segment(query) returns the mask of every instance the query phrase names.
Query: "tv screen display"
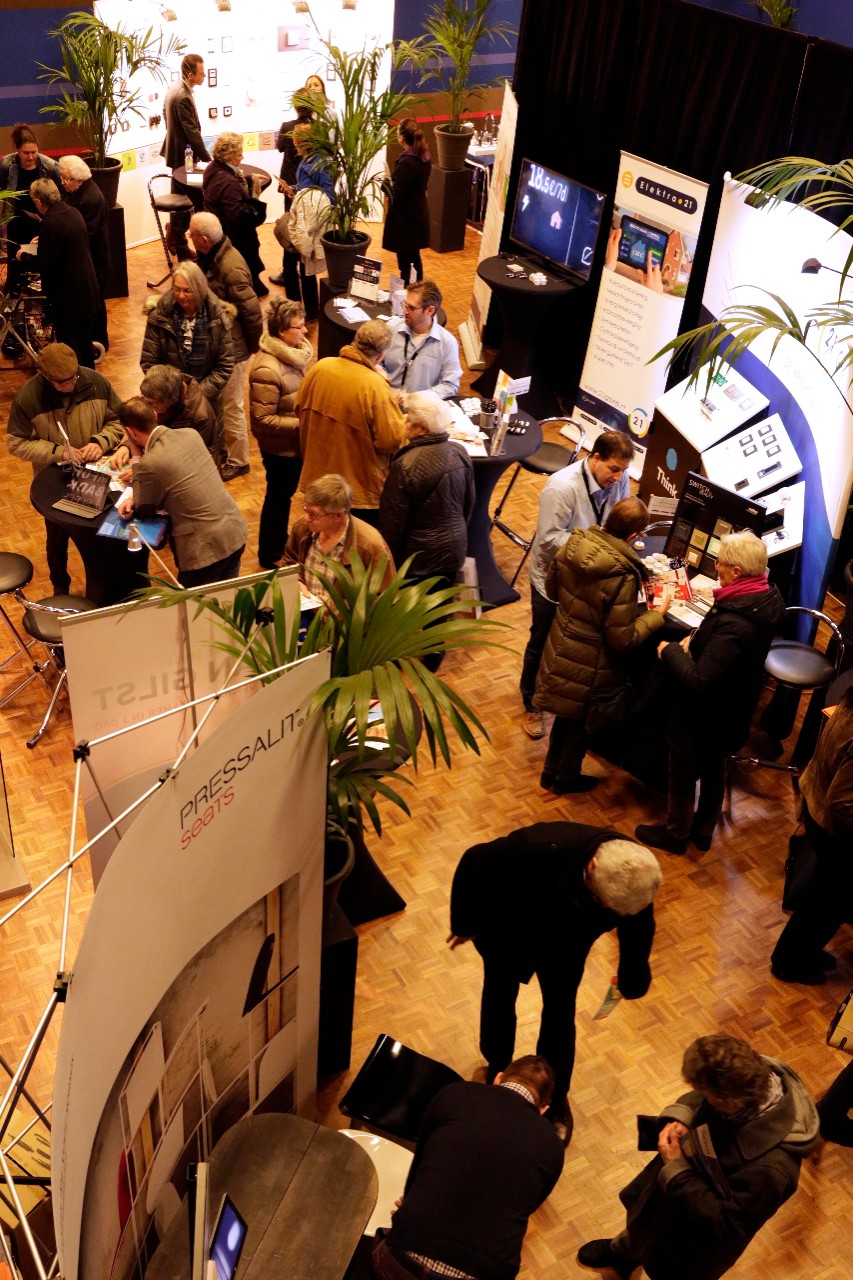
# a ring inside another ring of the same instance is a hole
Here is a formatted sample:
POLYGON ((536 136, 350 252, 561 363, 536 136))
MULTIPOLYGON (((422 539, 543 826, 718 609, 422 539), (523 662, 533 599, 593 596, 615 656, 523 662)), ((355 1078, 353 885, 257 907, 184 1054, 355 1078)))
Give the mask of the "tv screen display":
POLYGON ((590 274, 605 204, 606 195, 525 158, 522 163, 510 233, 511 241, 525 250, 543 258, 565 273, 586 281, 590 274))

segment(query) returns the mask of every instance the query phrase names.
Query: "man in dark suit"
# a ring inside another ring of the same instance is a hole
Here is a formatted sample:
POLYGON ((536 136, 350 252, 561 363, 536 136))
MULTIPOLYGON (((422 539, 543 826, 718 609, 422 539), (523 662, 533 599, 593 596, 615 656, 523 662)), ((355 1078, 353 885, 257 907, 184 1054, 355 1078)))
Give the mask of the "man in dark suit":
POLYGON ((656 857, 647 849, 606 828, 564 822, 535 824, 493 841, 471 847, 463 855, 455 872, 451 894, 451 948, 472 939, 484 963, 479 1045, 487 1063, 487 1081, 493 1080, 512 1058, 516 1027, 515 1005, 520 985, 536 974, 542 995, 542 1010, 537 1049, 555 1071, 555 1086, 548 1117, 565 1146, 571 1139, 573 1124, 568 1095, 575 1055, 575 1003, 587 956, 597 937, 616 928, 619 944, 618 989, 627 1000, 644 996, 651 982, 649 959, 655 926, 652 902, 662 879, 656 857))
MULTIPOLYGON (((183 58, 181 66, 182 78, 168 89, 164 103, 164 116, 167 132, 163 147, 163 157, 168 167, 173 170, 185 165, 185 153, 188 146, 192 151, 194 160, 210 161, 211 157, 203 141, 197 109, 193 97, 193 87, 203 84, 206 75, 202 55, 188 54, 183 58)), ((171 234, 175 252, 180 261, 193 256, 187 242, 187 232, 190 214, 185 212, 171 215, 171 234)), ((200 186, 193 187, 177 182, 173 177, 171 187, 173 193, 188 196, 198 212, 203 208, 203 199, 200 186)))
POLYGON ((157 424, 153 407, 139 396, 122 403, 119 414, 131 455, 133 497, 118 508, 124 519, 135 513, 144 516, 163 509, 171 519, 171 541, 182 587, 191 587, 238 577, 247 533, 245 520, 227 490, 201 437, 194 429, 173 429, 157 424))
POLYGON ((374 1272, 382 1280, 411 1280, 439 1275, 475 1277, 479 1280, 512 1280, 520 1268, 522 1243, 530 1216, 550 1194, 563 1168, 563 1150, 550 1125, 542 1118, 551 1097, 554 1073, 542 1058, 527 1056, 507 1065, 491 1087, 469 1081, 450 1084, 439 1092, 424 1116, 404 1194, 387 1234, 377 1242, 372 1257, 374 1272))

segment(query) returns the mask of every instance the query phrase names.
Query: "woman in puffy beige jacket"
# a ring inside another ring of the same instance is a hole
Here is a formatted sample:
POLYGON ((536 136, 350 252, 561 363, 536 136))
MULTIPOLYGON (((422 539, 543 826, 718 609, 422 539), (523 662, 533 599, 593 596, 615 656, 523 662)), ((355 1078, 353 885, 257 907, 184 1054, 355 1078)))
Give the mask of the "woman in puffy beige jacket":
POLYGON ((305 314, 301 303, 284 299, 272 302, 267 317, 267 331, 261 336, 259 352, 253 358, 249 373, 251 430, 258 442, 267 479, 267 487, 260 517, 258 559, 264 569, 273 569, 282 557, 287 537, 292 497, 298 487, 302 468, 298 418, 294 410, 296 396, 314 352, 306 336, 305 314))

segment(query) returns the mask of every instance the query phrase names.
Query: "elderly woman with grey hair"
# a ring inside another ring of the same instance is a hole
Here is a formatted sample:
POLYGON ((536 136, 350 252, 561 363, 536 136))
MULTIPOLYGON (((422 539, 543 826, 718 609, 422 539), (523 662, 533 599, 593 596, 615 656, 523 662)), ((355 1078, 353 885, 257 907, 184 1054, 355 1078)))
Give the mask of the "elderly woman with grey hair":
POLYGON ((769 584, 767 576, 768 549, 762 540, 748 530, 723 536, 716 561, 720 586, 714 592, 714 605, 697 630, 679 642, 660 642, 657 652, 665 667, 672 705, 667 724, 669 751, 668 813, 666 823, 637 826, 636 835, 643 843, 679 856, 687 852, 689 840, 699 851, 708 851, 723 805, 725 760, 745 743, 764 678, 764 663, 772 640, 784 617, 785 604, 777 588, 769 584))
POLYGON ((467 526, 474 504, 473 468, 466 450, 449 438, 450 412, 444 401, 431 391, 411 393, 406 399, 404 410, 408 441, 393 457, 380 501, 378 525, 398 564, 413 555, 410 578, 438 577, 443 587, 453 581, 465 558, 467 547, 467 526))
POLYGON ((140 361, 144 373, 154 365, 168 364, 195 378, 203 394, 212 402, 219 396, 233 369, 234 361, 230 330, 222 304, 209 289, 204 274, 196 264, 183 261, 175 271, 172 288, 159 298, 148 316, 140 361))
POLYGON ((260 188, 260 175, 252 175, 248 181, 239 167, 243 157, 243 136, 233 132, 224 132, 217 137, 212 148, 213 159, 205 170, 202 185, 205 211, 215 214, 219 219, 224 232, 248 264, 256 294, 262 298, 270 292, 259 276, 265 268, 260 256, 260 246, 257 229, 266 219, 266 205, 258 199, 260 188))
POLYGON ((107 222, 107 211, 104 196, 93 180, 89 166, 76 154, 60 157, 58 168, 64 202, 79 211, 86 225, 92 262, 94 267, 101 299, 101 303, 95 324, 94 337, 108 351, 109 345, 105 299, 110 282, 111 262, 107 222))

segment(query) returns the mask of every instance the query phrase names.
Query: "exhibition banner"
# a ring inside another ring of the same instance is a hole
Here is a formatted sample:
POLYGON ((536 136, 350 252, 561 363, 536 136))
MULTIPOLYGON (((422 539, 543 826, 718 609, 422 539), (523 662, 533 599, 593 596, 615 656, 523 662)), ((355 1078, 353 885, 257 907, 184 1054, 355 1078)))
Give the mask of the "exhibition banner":
MULTIPOLYGON (((160 787, 120 842, 104 872, 74 963, 63 1016, 53 1099, 52 1188, 60 1272, 65 1280, 128 1280, 141 1274, 186 1191, 186 1165, 207 1158, 218 1140, 239 1118, 256 1110, 312 1112, 316 1079, 327 758, 327 739, 321 716, 305 717, 311 697, 330 671, 326 652, 295 664, 235 710, 160 787)), ((134 731, 123 740, 132 753, 134 731)))
POLYGON ((647 363, 678 331, 706 200, 707 184, 624 152, 621 156, 612 222, 592 327, 575 407, 576 414, 587 426, 587 445, 604 429, 628 431, 640 443, 649 430, 655 399, 665 390, 667 374, 666 361, 647 363))
MULTIPOLYGON (((489 185, 489 192, 477 264, 498 254, 503 230, 509 175, 514 150, 518 111, 517 101, 508 82, 505 85, 493 165, 489 185)), ((486 323, 491 296, 491 288, 475 274, 471 306, 468 317, 460 326, 459 331, 468 368, 482 367, 482 333, 486 323)))
MULTIPOLYGON (((832 328, 810 329, 809 348, 786 336, 777 345, 775 332, 759 337, 737 361, 737 371, 769 399, 771 413, 778 414, 802 466, 798 479, 805 481, 803 540, 797 563, 793 601, 810 608, 821 606, 853 483, 853 419, 849 407, 849 371, 841 371, 836 382, 830 374, 850 339, 832 328)), ((782 298, 805 328, 811 311, 838 299, 839 277, 853 245, 851 237, 811 211, 786 203, 749 202, 755 190, 728 178, 725 183, 703 298, 702 324, 720 318, 729 305, 774 307, 770 293, 782 298)))
MULTIPOLYGON (((162 769, 174 761, 197 727, 201 713, 187 704, 221 687, 235 660, 215 646, 226 637, 212 611, 199 609, 197 601, 205 597, 230 602, 239 586, 250 585, 269 576, 257 573, 225 584, 197 588, 185 602, 163 607, 155 602, 124 604, 72 617, 62 624, 75 742, 92 741, 132 725, 141 725, 131 739, 119 738, 93 747, 80 784, 88 834, 92 838, 156 780, 162 769), (149 720, 157 714, 182 706, 185 710, 157 721, 149 720)), ((301 607, 297 568, 293 565, 277 573, 287 618, 301 607)), ((92 850, 91 861, 96 887, 112 850, 130 822, 129 818, 117 833, 105 834, 92 850)), ((209 734, 238 701, 255 692, 251 689, 232 694, 224 710, 216 709, 203 730, 209 734)), ((243 666, 232 684, 251 673, 243 666)))

